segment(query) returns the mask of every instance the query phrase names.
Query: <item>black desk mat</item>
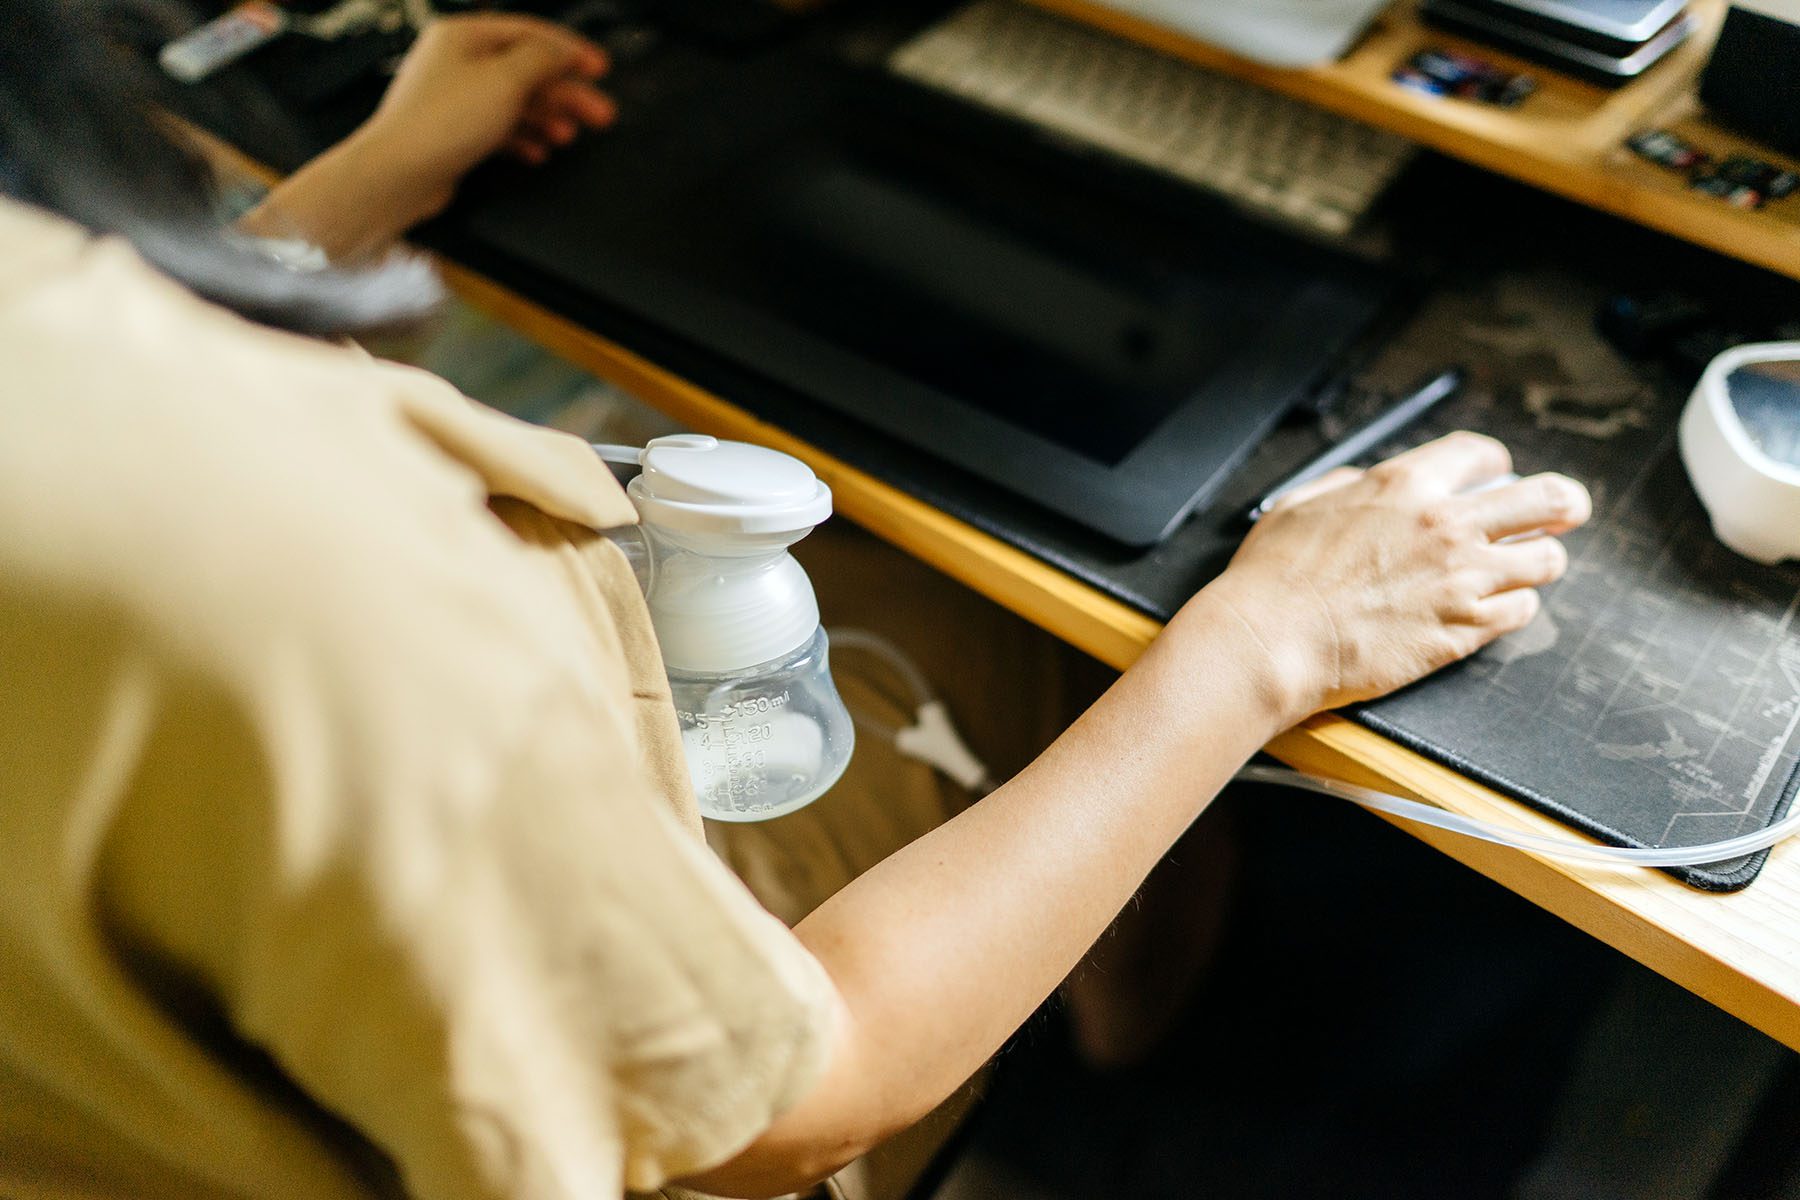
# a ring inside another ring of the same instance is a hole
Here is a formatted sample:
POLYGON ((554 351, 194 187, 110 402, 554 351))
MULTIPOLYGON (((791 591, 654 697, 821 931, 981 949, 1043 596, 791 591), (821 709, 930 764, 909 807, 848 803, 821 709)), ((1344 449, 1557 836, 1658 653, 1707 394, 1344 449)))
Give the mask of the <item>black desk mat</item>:
MULTIPOLYGON (((1125 549, 793 394, 755 373, 500 255, 469 234, 465 221, 487 188, 530 186, 529 175, 502 169, 472 180, 457 208, 422 234, 422 241, 547 307, 619 341, 837 456, 1046 559, 1146 613, 1165 618, 1224 566, 1241 532, 1236 513, 1393 390, 1450 361, 1470 367, 1470 385, 1411 440, 1461 425, 1490 431, 1512 443, 1521 472, 1561 468, 1585 480, 1597 496, 1596 521, 1570 537, 1571 575, 1551 590, 1540 622, 1469 661, 1348 716, 1606 840, 1637 845, 1709 841, 1768 824, 1792 803, 1800 750, 1800 631, 1794 627, 1800 568, 1761 569, 1714 543, 1673 451, 1673 428, 1686 387, 1618 359, 1592 331, 1595 306, 1608 289, 1736 272, 1703 254, 1463 168, 1435 162, 1389 216, 1404 233, 1402 253, 1434 261, 1432 295, 1320 421, 1281 428, 1253 455, 1216 503, 1148 552, 1125 549)), ((264 158, 289 167, 348 128, 379 94, 375 81, 309 111, 294 138, 271 135, 278 121, 258 120, 249 73, 239 67, 212 86, 169 97, 181 110, 264 158)), ((1767 854, 1674 873, 1701 888, 1731 890, 1753 880, 1767 854)), ((1732 281, 1755 291, 1767 277, 1737 271, 1732 281)))
MULTIPOLYGON (((1353 718, 1609 842, 1645 846, 1694 844, 1732 837, 1764 826, 1787 811, 1800 778, 1800 565, 1766 568, 1733 554, 1716 541, 1679 461, 1674 430, 1686 388, 1620 361, 1593 330, 1594 289, 1564 275, 1548 271, 1495 279, 1485 286, 1437 298, 1375 368, 1397 379, 1447 354, 1472 366, 1472 387, 1433 417, 1431 433, 1463 425, 1494 433, 1511 444, 1521 472, 1557 468, 1582 478, 1594 493, 1596 514, 1590 525, 1568 536, 1571 571, 1545 593, 1545 608, 1533 625, 1426 682, 1350 713, 1353 718)), ((1767 853, 1673 873, 1699 888, 1730 891, 1750 883, 1767 853)))

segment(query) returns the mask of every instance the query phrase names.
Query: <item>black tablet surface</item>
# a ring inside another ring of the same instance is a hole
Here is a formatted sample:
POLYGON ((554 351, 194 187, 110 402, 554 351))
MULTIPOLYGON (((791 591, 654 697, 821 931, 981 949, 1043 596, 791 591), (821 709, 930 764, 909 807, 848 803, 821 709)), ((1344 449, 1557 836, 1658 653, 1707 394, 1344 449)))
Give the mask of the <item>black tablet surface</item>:
POLYGON ((1278 418, 1313 387, 1382 308, 1385 283, 1365 265, 1255 221, 1201 192, 1153 180, 888 76, 815 54, 742 63, 565 155, 546 170, 482 190, 458 214, 464 227, 495 248, 809 397, 1127 544, 1155 543, 1213 491, 1278 418))

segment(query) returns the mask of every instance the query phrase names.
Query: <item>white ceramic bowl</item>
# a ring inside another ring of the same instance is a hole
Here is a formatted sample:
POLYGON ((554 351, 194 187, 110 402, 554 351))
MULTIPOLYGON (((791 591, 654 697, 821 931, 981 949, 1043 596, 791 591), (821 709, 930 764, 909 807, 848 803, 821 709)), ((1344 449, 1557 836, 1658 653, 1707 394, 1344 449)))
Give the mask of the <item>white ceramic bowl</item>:
MULTIPOLYGON (((1760 449, 1745 427, 1728 392, 1727 381, 1734 371, 1753 364, 1783 362, 1800 364, 1800 341, 1739 346, 1720 355, 1707 366, 1685 409, 1678 432, 1682 458, 1694 486, 1709 513, 1716 536, 1729 548, 1759 562, 1770 563, 1800 556, 1800 468, 1774 459, 1760 449)), ((1791 420, 1800 426, 1800 389, 1797 385, 1791 420)), ((1799 366, 1792 377, 1800 382, 1799 366)))

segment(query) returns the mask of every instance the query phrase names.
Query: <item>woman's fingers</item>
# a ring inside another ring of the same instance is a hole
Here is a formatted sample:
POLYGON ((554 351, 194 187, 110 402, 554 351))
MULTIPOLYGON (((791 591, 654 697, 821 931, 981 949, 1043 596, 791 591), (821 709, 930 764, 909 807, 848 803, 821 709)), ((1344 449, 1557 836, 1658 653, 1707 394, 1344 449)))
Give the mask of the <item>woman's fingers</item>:
POLYGON ((617 107, 612 98, 587 81, 566 78, 551 82, 541 89, 532 107, 575 120, 584 125, 597 128, 610 124, 617 117, 617 107))
POLYGON ((1493 438, 1467 431, 1458 431, 1400 454, 1370 469, 1369 476, 1373 479, 1442 494, 1453 494, 1511 472, 1511 456, 1505 445, 1493 438))
POLYGON ((550 147, 534 136, 523 133, 519 133, 510 138, 505 147, 507 153, 531 166, 541 165, 549 159, 550 147))
POLYGON ((574 120, 565 116, 549 114, 527 114, 521 121, 518 132, 523 136, 529 137, 550 146, 562 146, 573 142, 579 133, 579 127, 574 120))
POLYGON ((618 114, 614 102, 588 84, 562 80, 545 86, 528 104, 520 119, 520 128, 554 144, 566 144, 573 141, 583 127, 600 128, 611 124, 618 114))
POLYGON ((1532 532, 1563 533, 1584 523, 1592 512, 1591 497, 1579 482, 1559 474, 1545 472, 1469 498, 1468 503, 1478 525, 1493 540, 1532 532))
POLYGON ((1567 551, 1559 540, 1552 537, 1538 537, 1521 541, 1491 546, 1487 552, 1490 573, 1487 590, 1490 594, 1501 593, 1515 589, 1541 587, 1560 579, 1567 571, 1569 560, 1567 551))
POLYGON ((496 61, 505 63, 521 81, 534 88, 557 79, 572 76, 595 80, 605 73, 609 64, 604 51, 587 40, 557 29, 555 34, 524 36, 500 51, 496 61))
POLYGON ((1270 507, 1270 511, 1276 511, 1297 505, 1348 485, 1362 478, 1364 474, 1363 469, 1351 467, 1340 467, 1326 473, 1318 478, 1297 486, 1281 495, 1270 507))
POLYGON ((613 101, 587 83, 563 79, 542 88, 523 113, 507 148, 514 156, 534 164, 544 162, 552 150, 575 142, 583 127, 599 128, 610 124, 618 115, 613 101), (530 143, 529 149, 521 143, 530 143))
POLYGON ((562 74, 576 74, 589 79, 599 78, 609 69, 610 63, 605 51, 595 43, 566 27, 541 18, 525 14, 487 12, 463 17, 447 18, 434 24, 433 28, 449 27, 472 53, 498 53, 511 55, 538 68, 546 78, 562 74))
POLYGON ((1531 623, 1541 608, 1541 597, 1537 591, 1527 588, 1521 588, 1495 594, 1480 601, 1477 606, 1479 627, 1491 640, 1523 628, 1531 623))
POLYGON ((583 125, 571 116, 558 113, 531 113, 522 118, 516 130, 517 135, 530 138, 551 147, 562 147, 573 143, 580 135, 583 125))

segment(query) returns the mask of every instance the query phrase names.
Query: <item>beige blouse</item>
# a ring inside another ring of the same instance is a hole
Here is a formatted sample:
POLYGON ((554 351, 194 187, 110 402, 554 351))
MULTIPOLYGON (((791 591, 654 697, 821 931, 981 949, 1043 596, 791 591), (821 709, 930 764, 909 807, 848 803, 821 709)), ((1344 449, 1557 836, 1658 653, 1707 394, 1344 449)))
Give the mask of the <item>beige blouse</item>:
POLYGON ((0 1194, 12 1199, 597 1198, 648 1188, 727 1159, 805 1092, 823 1068, 831 1009, 822 969, 703 846, 653 635, 625 559, 594 531, 634 520, 628 499, 583 444, 482 410, 431 376, 251 325, 196 299, 143 264, 129 248, 16 204, 0 201, 0 1194))

